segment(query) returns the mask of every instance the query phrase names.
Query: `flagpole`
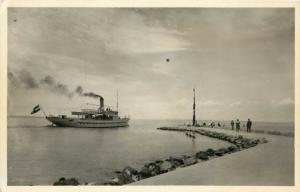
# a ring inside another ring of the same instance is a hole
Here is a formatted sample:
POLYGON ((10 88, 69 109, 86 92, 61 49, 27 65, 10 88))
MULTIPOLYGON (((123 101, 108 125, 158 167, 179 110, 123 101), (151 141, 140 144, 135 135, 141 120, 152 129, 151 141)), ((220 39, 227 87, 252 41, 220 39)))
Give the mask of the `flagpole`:
POLYGON ((43 113, 46 118, 47 116, 42 107, 40 107, 40 108, 43 113))

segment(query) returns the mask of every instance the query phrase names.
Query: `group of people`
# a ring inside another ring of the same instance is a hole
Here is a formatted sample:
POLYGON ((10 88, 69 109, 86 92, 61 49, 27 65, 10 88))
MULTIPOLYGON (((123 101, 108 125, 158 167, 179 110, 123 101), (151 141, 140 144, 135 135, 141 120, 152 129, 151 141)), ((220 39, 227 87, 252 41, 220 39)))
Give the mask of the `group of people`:
MULTIPOLYGON (((241 123, 239 119, 235 120, 237 121, 231 120, 231 122, 230 122, 232 130, 236 129, 236 132, 239 132, 241 128, 241 123)), ((207 124, 208 123, 203 122, 202 126, 197 123, 196 124, 195 126, 198 127, 208 127, 215 128, 216 126, 215 122, 213 120, 212 122, 207 124)), ((243 127, 247 127, 246 131, 249 132, 251 132, 252 124, 252 122, 249 118, 246 123, 247 124, 243 124, 243 127)), ((222 126, 224 129, 225 125, 225 124, 220 125, 222 124, 219 121, 217 124, 217 127, 221 128, 222 126)), ((188 124, 186 125, 189 127, 192 125, 188 124)))
MULTIPOLYGON (((235 123, 233 119, 231 122, 231 126, 233 131, 234 130, 234 126, 235 124, 236 131, 239 132, 241 127, 240 126, 240 122, 238 118, 235 123)), ((252 122, 249 118, 246 124, 247 130, 247 132, 251 132, 252 122)))

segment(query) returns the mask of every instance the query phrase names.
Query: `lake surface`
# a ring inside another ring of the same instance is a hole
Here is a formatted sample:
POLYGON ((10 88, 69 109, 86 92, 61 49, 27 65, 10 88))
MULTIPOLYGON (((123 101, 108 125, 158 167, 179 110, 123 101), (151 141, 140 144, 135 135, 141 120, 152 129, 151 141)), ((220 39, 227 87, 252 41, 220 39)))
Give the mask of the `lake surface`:
MULTIPOLYGON (((130 120, 130 127, 122 128, 105 129, 89 128, 71 128, 51 127, 49 122, 43 118, 11 117, 8 120, 8 185, 51 185, 61 177, 74 177, 79 179, 80 183, 91 182, 102 183, 108 180, 115 175, 113 171, 120 170, 129 165, 135 168, 140 169, 145 163, 160 159, 164 159, 170 156, 185 155, 190 155, 202 150, 209 148, 219 148, 231 145, 226 142, 198 135, 195 140, 190 139, 180 132, 160 131, 155 128, 165 126, 174 126, 183 124, 186 120, 130 120)), ((274 128, 284 130, 293 131, 293 124, 254 123, 257 128, 264 129, 274 128)), ((220 122, 223 124, 228 124, 228 122, 220 122)))

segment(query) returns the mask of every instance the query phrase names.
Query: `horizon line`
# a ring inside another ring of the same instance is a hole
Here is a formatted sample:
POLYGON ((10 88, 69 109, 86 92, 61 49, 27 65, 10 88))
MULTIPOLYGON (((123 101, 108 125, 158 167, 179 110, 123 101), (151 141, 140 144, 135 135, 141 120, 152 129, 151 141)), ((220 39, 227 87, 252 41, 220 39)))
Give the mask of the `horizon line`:
MULTIPOLYGON (((191 121, 192 123, 192 119, 184 118, 131 118, 131 120, 182 120, 191 121)), ((266 121, 260 120, 256 120, 256 121, 252 119, 252 121, 257 122, 261 122, 278 123, 295 123, 295 121, 278 121, 264 120, 266 121)), ((40 116, 22 115, 7 115, 7 117, 18 117, 35 118, 45 118, 44 116, 40 116)), ((227 121, 236 120, 234 119, 214 119, 216 120, 208 119, 195 119, 198 121, 216 121, 214 122, 221 121, 227 121)), ((243 121, 247 121, 246 119, 244 120, 240 120, 243 121)))

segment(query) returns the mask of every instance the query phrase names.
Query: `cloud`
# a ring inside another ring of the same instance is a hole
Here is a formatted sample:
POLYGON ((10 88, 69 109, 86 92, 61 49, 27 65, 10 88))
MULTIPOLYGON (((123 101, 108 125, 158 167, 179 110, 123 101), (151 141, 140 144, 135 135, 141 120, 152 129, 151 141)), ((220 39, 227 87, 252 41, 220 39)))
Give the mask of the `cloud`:
POLYGON ((231 103, 228 105, 231 107, 239 107, 244 103, 240 101, 235 101, 231 103))
POLYGON ((216 101, 210 100, 206 100, 204 101, 199 101, 199 105, 208 106, 216 106, 223 105, 221 103, 216 101))
POLYGON ((152 64, 152 68, 151 69, 154 73, 158 74, 167 75, 173 75, 174 73, 173 68, 174 66, 172 64, 172 60, 168 62, 163 58, 162 58, 160 62, 156 62, 152 64))
POLYGON ((172 31, 168 31, 167 29, 162 28, 148 27, 144 26, 138 29, 122 28, 118 28, 114 30, 114 36, 118 36, 118 38, 114 38, 107 47, 108 49, 126 53, 147 53, 164 52, 185 50, 189 47, 190 43, 181 38, 180 37, 177 32, 172 31))
MULTIPOLYGON (((288 111, 282 118, 293 117, 292 110, 284 109, 283 103, 292 103, 288 100, 280 102, 280 98, 293 98, 294 90, 294 9, 260 9, 180 8, 133 8, 116 9, 112 8, 42 8, 10 8, 8 12, 8 57, 10 88, 17 85, 19 94, 10 95, 17 106, 26 104, 17 102, 26 94, 31 98, 27 87, 32 87, 31 91, 46 91, 42 98, 36 97, 54 108, 60 95, 82 95, 86 89, 103 95, 108 103, 114 102, 116 88, 121 94, 120 101, 125 109, 129 109, 134 117, 144 118, 156 116, 167 117, 189 117, 192 100, 192 85, 197 87, 197 102, 203 112, 200 117, 223 117, 229 105, 231 110, 225 114, 228 118, 238 112, 242 114, 256 113, 261 118, 278 119, 270 108, 270 101, 275 98, 277 110, 288 111), (21 82, 17 71, 28 70, 30 74, 23 74, 26 84, 21 82), (152 109, 143 114, 145 106, 152 109), (170 62, 166 62, 166 58, 170 58, 170 62), (157 108, 161 112, 157 115, 157 108), (45 94, 52 92, 56 94, 45 94)), ((77 102, 85 102, 85 97, 76 97, 77 102)), ((72 102, 66 96, 64 101, 72 102)), ((69 105, 78 105, 75 101, 69 105)))
POLYGON ((275 99, 271 100, 271 104, 274 105, 294 105, 294 100, 292 98, 288 97, 286 98, 285 98, 278 100, 273 100, 275 99))

